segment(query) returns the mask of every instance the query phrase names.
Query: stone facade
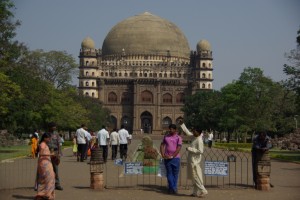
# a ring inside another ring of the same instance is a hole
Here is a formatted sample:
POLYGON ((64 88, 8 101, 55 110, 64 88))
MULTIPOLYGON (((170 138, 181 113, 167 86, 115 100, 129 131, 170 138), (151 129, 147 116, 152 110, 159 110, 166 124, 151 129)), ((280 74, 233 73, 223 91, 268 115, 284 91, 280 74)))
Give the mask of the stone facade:
POLYGON ((93 40, 88 37, 83 40, 79 56, 80 60, 79 89, 80 94, 99 99, 103 104, 107 108, 111 111, 111 128, 119 128, 123 123, 131 133, 148 133, 159 134, 168 129, 168 124, 175 123, 185 115, 181 110, 184 104, 185 97, 194 93, 199 90, 211 90, 213 78, 212 52, 208 41, 202 40, 198 43, 196 51, 191 51, 184 35, 177 26, 168 21, 161 18, 150 13, 144 13, 139 15, 126 19, 113 27, 106 37, 103 43, 102 49, 96 49, 93 40))

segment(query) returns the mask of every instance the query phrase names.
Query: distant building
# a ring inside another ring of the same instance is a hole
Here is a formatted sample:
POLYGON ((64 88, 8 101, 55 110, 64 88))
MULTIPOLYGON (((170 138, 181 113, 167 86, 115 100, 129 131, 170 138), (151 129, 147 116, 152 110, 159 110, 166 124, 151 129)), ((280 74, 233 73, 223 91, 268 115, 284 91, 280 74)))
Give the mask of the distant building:
POLYGON ((180 29, 173 23, 147 12, 127 18, 113 27, 107 35, 104 41, 101 49, 96 49, 94 42, 90 37, 85 38, 81 44, 80 57, 79 92, 83 95, 90 96, 98 99, 103 102, 103 106, 111 110, 111 127, 119 128, 123 123, 131 133, 141 133, 141 129, 146 133, 161 134, 163 130, 167 130, 169 125, 176 122, 183 117, 184 113, 180 110, 184 106, 185 97, 194 93, 198 90, 212 90, 213 72, 212 53, 210 43, 205 40, 200 40, 196 46, 196 51, 191 51, 187 39, 180 29))

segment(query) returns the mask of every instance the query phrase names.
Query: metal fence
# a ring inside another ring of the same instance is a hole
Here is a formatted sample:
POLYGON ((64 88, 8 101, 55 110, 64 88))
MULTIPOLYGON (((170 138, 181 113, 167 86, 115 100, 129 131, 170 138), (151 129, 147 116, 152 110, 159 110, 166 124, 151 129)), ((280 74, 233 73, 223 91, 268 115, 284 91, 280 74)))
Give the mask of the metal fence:
MULTIPOLYGON (((228 170, 226 176, 209 176, 204 174, 204 185, 209 188, 239 188, 252 187, 253 183, 252 178, 251 154, 246 152, 238 152, 206 147, 202 159, 201 166, 204 173, 205 167, 205 162, 213 161, 226 162, 228 170)), ((112 161, 108 161, 104 166, 104 179, 106 188, 139 188, 139 187, 155 189, 154 188, 167 187, 167 181, 165 177, 157 176, 158 168, 152 173, 137 174, 129 175, 124 172, 124 165, 115 165, 112 161)), ((20 159, 8 160, 0 162, 0 189, 33 188, 36 174, 37 163, 37 159, 23 158, 18 158, 20 159)), ((187 153, 185 150, 188 144, 184 144, 181 151, 181 167, 178 184, 179 188, 188 189, 192 186, 192 181, 187 179, 187 168, 186 164, 187 160, 187 153)), ((65 156, 60 167, 60 173, 65 170, 72 168, 78 164, 75 157, 70 154, 69 156, 65 156)), ((135 139, 129 147, 127 162, 135 162, 133 156, 140 141, 135 139)), ((88 166, 84 165, 86 176, 85 183, 89 185, 89 175, 88 166)), ((153 141, 155 146, 159 148, 161 140, 158 139, 153 141)), ((65 180, 69 178, 68 176, 64 176, 65 180)), ((109 158, 111 156, 109 151, 109 158)))
MULTIPOLYGON (((246 152, 239 152, 220 149, 212 148, 205 148, 201 163, 201 167, 204 173, 206 162, 217 162, 226 163, 227 171, 227 175, 223 176, 215 175, 204 175, 204 184, 206 187, 229 188, 239 188, 252 187, 253 183, 252 178, 252 173, 251 154, 246 152)), ((158 176, 159 168, 154 173, 134 174, 129 174, 129 175, 125 173, 124 165, 121 166, 117 165, 105 165, 104 169, 105 183, 106 187, 111 188, 134 187, 163 187, 167 186, 167 181, 165 177, 158 176)), ((192 181, 187 179, 187 153, 184 149, 189 145, 185 144, 181 151, 181 168, 179 177, 178 187, 189 189, 192 185, 192 181)), ((126 162, 135 162, 132 156, 135 152, 131 149, 128 153, 128 157, 126 162)), ((155 141, 158 148, 160 141, 155 141)))

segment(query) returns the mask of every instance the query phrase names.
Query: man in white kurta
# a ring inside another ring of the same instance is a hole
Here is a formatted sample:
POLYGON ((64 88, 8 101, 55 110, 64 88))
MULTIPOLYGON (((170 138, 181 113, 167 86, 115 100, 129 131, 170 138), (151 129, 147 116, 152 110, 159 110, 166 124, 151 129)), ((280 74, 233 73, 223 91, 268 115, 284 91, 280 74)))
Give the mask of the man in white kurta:
POLYGON ((187 175, 188 179, 191 179, 193 183, 193 192, 191 196, 201 196, 201 197, 208 194, 208 193, 203 184, 203 178, 201 166, 201 161, 202 155, 204 151, 203 138, 199 135, 201 134, 201 130, 195 129, 192 134, 187 128, 183 122, 182 123, 181 125, 180 125, 185 134, 189 136, 194 136, 194 137, 189 147, 187 147, 188 154, 187 163, 187 175), (200 195, 197 194, 200 193, 200 195))

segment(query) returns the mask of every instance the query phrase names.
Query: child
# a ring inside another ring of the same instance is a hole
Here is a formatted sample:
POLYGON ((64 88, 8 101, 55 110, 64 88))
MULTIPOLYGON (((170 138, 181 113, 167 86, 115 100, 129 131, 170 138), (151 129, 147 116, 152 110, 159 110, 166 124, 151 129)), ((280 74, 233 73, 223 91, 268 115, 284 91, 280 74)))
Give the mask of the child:
POLYGON ((73 136, 73 156, 76 156, 77 158, 77 151, 78 151, 76 138, 73 136))

